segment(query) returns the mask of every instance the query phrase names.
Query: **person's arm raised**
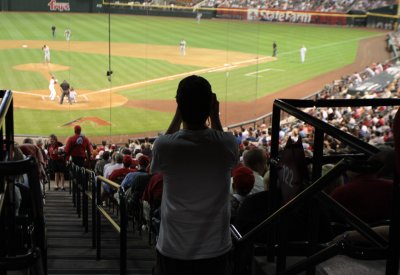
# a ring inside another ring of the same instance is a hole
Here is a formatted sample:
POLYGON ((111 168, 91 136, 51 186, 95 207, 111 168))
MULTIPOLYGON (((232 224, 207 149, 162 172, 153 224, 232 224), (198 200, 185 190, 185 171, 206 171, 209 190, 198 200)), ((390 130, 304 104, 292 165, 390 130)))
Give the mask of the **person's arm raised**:
POLYGON ((178 107, 177 108, 175 114, 165 134, 172 134, 178 131, 179 131, 181 123, 182 123, 182 119, 181 114, 178 107))
POLYGON ((212 93, 211 109, 210 112, 211 128, 215 130, 222 131, 223 131, 223 128, 220 120, 219 113, 219 103, 218 101, 215 93, 212 93))

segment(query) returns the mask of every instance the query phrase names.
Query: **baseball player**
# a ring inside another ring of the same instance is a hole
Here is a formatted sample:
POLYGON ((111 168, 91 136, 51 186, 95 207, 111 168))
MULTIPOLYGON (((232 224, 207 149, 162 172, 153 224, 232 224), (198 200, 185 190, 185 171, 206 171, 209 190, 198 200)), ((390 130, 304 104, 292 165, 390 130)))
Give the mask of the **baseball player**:
POLYGON ((54 25, 53 24, 51 28, 53 40, 55 38, 56 32, 56 26, 54 25))
POLYGON ((198 11, 196 14, 196 20, 199 25, 200 23, 202 15, 202 12, 198 11))
POLYGON ((54 100, 56 96, 55 84, 57 84, 57 81, 54 76, 52 76, 49 83, 50 96, 49 96, 51 101, 55 101, 54 100))
POLYGON ((65 29, 64 34, 64 35, 66 39, 66 41, 70 41, 70 39, 72 32, 69 28, 65 29))
POLYGON ((186 54, 186 42, 183 38, 180 42, 179 46, 180 50, 180 55, 185 56, 186 54))
POLYGON ((307 51, 306 47, 303 45, 300 50, 301 63, 304 63, 305 59, 305 55, 307 51))
POLYGON ((50 63, 50 50, 49 46, 45 45, 42 48, 42 49, 44 53, 44 62, 46 63, 50 63))
POLYGON ((71 87, 69 93, 70 98, 71 102, 77 103, 77 94, 73 87, 71 87))

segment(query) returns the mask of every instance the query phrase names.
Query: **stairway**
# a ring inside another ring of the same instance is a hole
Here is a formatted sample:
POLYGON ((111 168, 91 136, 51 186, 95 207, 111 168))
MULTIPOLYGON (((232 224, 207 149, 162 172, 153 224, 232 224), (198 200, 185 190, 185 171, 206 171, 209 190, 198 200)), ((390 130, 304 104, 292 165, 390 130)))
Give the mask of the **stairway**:
MULTIPOLYGON (((82 219, 78 217, 76 210, 73 206, 72 202, 72 198, 68 191, 55 191, 51 190, 46 192, 45 214, 46 222, 48 246, 48 274, 120 274, 119 263, 119 238, 118 234, 106 220, 102 221, 102 260, 96 261, 96 249, 92 248, 91 232, 85 233, 82 224, 82 219)), ((143 275, 150 274, 155 261, 155 257, 154 248, 150 247, 147 242, 147 234, 143 232, 143 236, 139 236, 136 232, 134 235, 129 227, 127 250, 127 274, 143 275)))

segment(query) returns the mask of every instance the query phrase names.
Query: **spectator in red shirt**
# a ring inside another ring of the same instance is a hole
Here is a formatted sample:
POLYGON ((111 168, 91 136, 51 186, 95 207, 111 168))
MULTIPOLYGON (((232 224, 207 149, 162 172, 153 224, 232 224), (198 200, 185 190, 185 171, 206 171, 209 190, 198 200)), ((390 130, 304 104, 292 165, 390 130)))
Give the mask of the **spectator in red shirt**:
POLYGON ((64 173, 66 169, 65 162, 65 156, 62 143, 58 141, 57 137, 53 134, 51 135, 50 136, 50 143, 48 147, 49 165, 51 170, 54 172, 55 176, 55 181, 56 185, 55 190, 59 189, 61 183, 61 188, 64 192, 65 189, 64 184, 64 173))
POLYGON ((121 184, 121 183, 127 174, 131 172, 135 172, 138 170, 131 168, 131 167, 133 160, 131 156, 129 155, 125 155, 122 162, 123 164, 123 168, 120 168, 115 170, 110 174, 109 179, 110 180, 115 182, 119 184, 121 184))
POLYGON ((81 128, 78 124, 74 128, 74 135, 68 138, 65 148, 66 157, 67 161, 71 155, 72 162, 77 165, 81 167, 83 167, 85 163, 85 160, 90 161, 90 158, 92 154, 92 150, 93 150, 88 138, 81 134, 81 128))

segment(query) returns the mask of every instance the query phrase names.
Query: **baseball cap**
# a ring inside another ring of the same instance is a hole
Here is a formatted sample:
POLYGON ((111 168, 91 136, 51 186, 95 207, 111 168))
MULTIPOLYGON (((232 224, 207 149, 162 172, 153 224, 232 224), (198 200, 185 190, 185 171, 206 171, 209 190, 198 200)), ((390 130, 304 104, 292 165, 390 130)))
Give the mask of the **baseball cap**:
POLYGON ((123 164, 125 165, 129 165, 129 167, 132 163, 132 157, 129 155, 124 155, 123 160, 123 164))
POLYGON ((150 161, 149 157, 145 155, 143 155, 138 158, 138 162, 141 167, 147 167, 149 165, 150 161))
POLYGON ((81 127, 78 125, 77 124, 74 128, 74 132, 80 134, 81 132, 81 127))
POLYGON ((239 195, 247 195, 251 191, 254 186, 255 178, 253 172, 250 168, 242 166, 235 169, 234 169, 232 173, 233 177, 233 187, 239 195))

